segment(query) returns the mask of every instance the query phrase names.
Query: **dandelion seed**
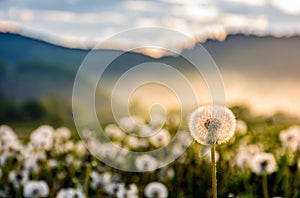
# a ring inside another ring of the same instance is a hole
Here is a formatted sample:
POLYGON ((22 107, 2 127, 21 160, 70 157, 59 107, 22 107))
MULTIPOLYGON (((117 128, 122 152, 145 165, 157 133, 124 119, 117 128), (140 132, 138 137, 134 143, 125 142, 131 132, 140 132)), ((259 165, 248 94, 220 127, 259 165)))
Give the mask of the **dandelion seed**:
POLYGON ((106 126, 104 131, 106 132, 107 136, 114 139, 119 140, 123 139, 125 137, 125 133, 117 126, 114 124, 110 124, 106 126))
POLYGON ((139 147, 140 146, 139 143, 139 139, 137 137, 131 136, 127 136, 126 138, 126 142, 129 147, 135 149, 139 147))
POLYGON ((190 145, 192 142, 193 141, 191 135, 190 137, 189 132, 185 131, 180 131, 176 134, 177 136, 177 137, 179 140, 181 145, 186 148, 189 146, 190 146, 190 145))
POLYGON ((90 185, 93 189, 97 189, 99 187, 101 180, 99 173, 95 172, 97 171, 92 171, 90 175, 91 179, 90 185))
POLYGON ((155 128, 160 127, 162 127, 164 124, 166 120, 165 116, 160 114, 154 114, 156 115, 152 115, 151 118, 149 125, 155 128))
POLYGON ((27 171, 22 171, 18 172, 14 171, 11 171, 9 174, 9 181, 13 184, 14 188, 18 188, 22 185, 28 181, 29 175, 27 171))
POLYGON ((85 146, 82 142, 83 141, 77 141, 74 146, 74 150, 76 154, 77 155, 81 157, 85 155, 86 155, 87 151, 86 147, 85 146))
POLYGON ((126 193, 126 197, 134 198, 138 198, 138 188, 136 184, 130 184, 129 188, 126 193))
POLYGON ((49 159, 47 163, 47 166, 51 169, 58 167, 59 163, 56 159, 49 159))
POLYGON ((61 189, 58 193, 56 197, 57 198, 76 198, 74 197, 79 198, 84 198, 84 194, 82 190, 80 189, 66 188, 68 189, 61 189))
POLYGON ((32 153, 28 156, 27 157, 24 162, 24 168, 26 171, 33 172, 37 173, 40 169, 42 164, 46 159, 46 155, 43 151, 39 151, 39 152, 32 153))
POLYGON ((279 136, 282 143, 284 147, 288 148, 289 149, 293 152, 294 152, 300 148, 300 127, 298 126, 292 126, 285 130, 281 131, 279 136))
POLYGON ((138 171, 148 171, 155 170, 158 166, 158 161, 156 159, 149 155, 145 154, 146 155, 138 156, 135 161, 135 165, 138 171))
POLYGON ((152 182, 148 184, 147 185, 145 188, 144 193, 147 198, 164 198, 168 197, 168 190, 165 185, 159 182, 152 182))
POLYGON ((258 153, 253 157, 250 165, 252 172, 253 172, 259 175, 268 174, 270 174, 276 171, 277 167, 275 159, 273 154, 269 153, 258 153))
POLYGON ((164 130, 166 129, 162 129, 160 130, 154 135, 149 138, 150 143, 154 146, 156 147, 160 147, 165 146, 170 142, 171 136, 169 132, 170 131, 164 130))
POLYGON ((236 164, 238 168, 243 169, 246 167, 247 167, 248 163, 249 165, 252 159, 252 155, 247 152, 239 152, 236 156, 236 164))
POLYGON ((126 193, 125 186, 123 183, 110 183, 108 184, 104 187, 104 188, 106 192, 110 195, 120 197, 120 196, 125 194, 126 193))
POLYGON ((235 125, 236 125, 235 118, 233 114, 230 110, 225 107, 219 106, 205 106, 199 108, 193 112, 190 118, 189 126, 191 133, 192 137, 199 143, 203 144, 208 145, 220 144, 226 142, 234 135, 235 125))
POLYGON ((71 134, 70 130, 66 127, 61 127, 57 129, 56 129, 53 135, 54 135, 54 137, 55 141, 59 142, 63 142, 68 140, 71 136, 71 134))
POLYGON ((235 131, 241 134, 246 134, 248 129, 248 127, 246 123, 242 120, 237 120, 236 123, 236 127, 235 131))
POLYGON ((126 131, 127 132, 131 132, 135 130, 139 129, 139 127, 143 125, 144 121, 142 118, 136 116, 132 117, 134 116, 130 117, 124 117, 119 120, 120 128, 126 131))
POLYGON ((48 196, 49 192, 49 188, 46 182, 44 181, 29 181, 25 183, 23 192, 24 196, 25 197, 36 198, 40 197, 44 197, 48 196))
POLYGON ((149 137, 153 135, 154 133, 155 135, 155 130, 153 130, 150 126, 146 125, 142 125, 140 128, 139 132, 139 136, 142 137, 149 137))
POLYGON ((45 125, 41 126, 37 129, 31 133, 30 137, 30 141, 34 148, 39 149, 49 150, 52 148, 53 144, 53 137, 54 129, 50 126, 45 125))

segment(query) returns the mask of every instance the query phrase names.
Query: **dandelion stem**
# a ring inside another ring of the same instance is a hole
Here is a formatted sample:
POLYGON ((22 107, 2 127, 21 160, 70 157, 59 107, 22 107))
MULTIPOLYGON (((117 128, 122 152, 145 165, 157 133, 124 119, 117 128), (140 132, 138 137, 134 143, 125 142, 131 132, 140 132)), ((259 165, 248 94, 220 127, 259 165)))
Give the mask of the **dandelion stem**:
POLYGON ((215 152, 215 145, 213 145, 211 149, 211 163, 212 179, 212 188, 213 198, 217 198, 217 184, 216 171, 216 167, 215 152))
POLYGON ((262 185, 264 198, 269 198, 268 191, 267 176, 265 173, 262 177, 262 185))
POLYGON ((89 184, 90 179, 91 165, 88 163, 87 162, 86 168, 85 181, 84 186, 84 190, 85 198, 89 197, 88 196, 89 184))

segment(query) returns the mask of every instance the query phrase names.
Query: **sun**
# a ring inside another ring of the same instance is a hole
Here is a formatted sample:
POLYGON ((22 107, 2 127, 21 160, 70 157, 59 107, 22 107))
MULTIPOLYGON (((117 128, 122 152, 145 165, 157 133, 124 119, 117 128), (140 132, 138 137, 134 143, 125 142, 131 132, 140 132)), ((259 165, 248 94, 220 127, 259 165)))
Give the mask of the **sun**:
POLYGON ((146 47, 139 50, 139 52, 140 52, 151 57, 155 58, 159 58, 165 55, 166 54, 166 50, 161 48, 155 47, 146 47))

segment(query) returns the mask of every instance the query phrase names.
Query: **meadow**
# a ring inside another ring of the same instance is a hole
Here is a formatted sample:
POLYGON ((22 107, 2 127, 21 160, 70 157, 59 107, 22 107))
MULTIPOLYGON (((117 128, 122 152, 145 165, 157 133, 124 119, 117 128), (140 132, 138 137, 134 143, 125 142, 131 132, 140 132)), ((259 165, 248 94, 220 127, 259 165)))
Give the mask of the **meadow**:
MULTIPOLYGON (((34 125, 20 125, 11 123, 11 127, 3 123, 0 127, 0 197, 131 197, 211 197, 211 181, 210 156, 199 157, 200 144, 193 143, 180 157, 167 166, 153 171, 143 172, 130 172, 122 171, 109 167, 95 157, 89 152, 72 127, 68 128, 63 126, 57 127, 38 123, 34 125)), ((282 114, 275 114, 271 116, 253 116, 247 108, 235 106, 231 108, 237 118, 237 123, 235 135, 230 141, 216 147, 218 191, 218 197, 300 197, 300 159, 299 155, 300 143, 300 127, 298 119, 282 114)), ((167 145, 178 130, 185 132, 182 137, 183 141, 173 147, 173 152, 180 152, 185 143, 184 139, 190 138, 187 120, 183 120, 179 129, 178 114, 173 114, 168 116, 158 136, 147 138, 131 136, 123 132, 119 126, 113 122, 105 124, 104 129, 107 136, 116 144, 134 151, 149 151, 167 145)), ((156 121, 143 120, 141 116, 136 118, 140 122, 130 123, 128 118, 122 118, 121 125, 134 133, 157 130, 156 126, 160 121, 158 114, 156 121)), ((146 167, 155 169, 161 163, 156 159, 146 154, 132 162, 137 170, 142 171, 146 167)), ((98 149, 109 152, 109 148, 99 146, 98 149)), ((119 161, 122 156, 115 155, 119 161)))

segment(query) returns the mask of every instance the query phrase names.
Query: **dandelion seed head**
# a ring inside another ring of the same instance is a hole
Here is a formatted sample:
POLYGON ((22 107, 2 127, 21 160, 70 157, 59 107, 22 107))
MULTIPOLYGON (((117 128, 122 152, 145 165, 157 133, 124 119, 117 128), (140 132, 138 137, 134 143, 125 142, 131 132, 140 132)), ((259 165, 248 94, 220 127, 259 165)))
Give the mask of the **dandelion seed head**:
POLYGON ((24 197, 44 197, 48 196, 49 192, 49 188, 46 182, 44 181, 27 181, 24 185, 24 189, 23 191, 24 197))
POLYGON ((293 152, 294 152, 300 148, 300 127, 298 126, 292 126, 287 129, 282 131, 281 131, 279 136, 283 146, 293 152))
POLYGON ((159 182, 152 182, 148 184, 147 185, 145 188, 144 193, 147 198, 166 198, 168 195, 168 191, 167 187, 163 184, 159 182))
POLYGON ((159 147, 166 146, 169 142, 171 138, 170 132, 165 129, 162 129, 160 130, 154 135, 149 138, 150 143, 154 146, 157 147, 159 147))
POLYGON ((199 108, 193 112, 190 118, 189 126, 192 137, 199 143, 208 145, 219 144, 226 142, 234 135, 235 126, 236 124, 235 117, 231 111, 227 108, 222 106, 204 106, 199 108))
POLYGON ((127 197, 133 198, 138 197, 138 188, 136 184, 130 184, 129 188, 126 193, 127 197))
POLYGON ((57 198, 67 198, 71 197, 74 198, 72 197, 80 198, 84 198, 84 194, 82 190, 78 189, 70 188, 66 188, 68 189, 61 189, 58 193, 56 197, 57 198))
POLYGON ((242 120, 237 120, 236 123, 236 130, 235 131, 241 134, 243 134, 247 133, 248 127, 246 123, 242 120))
POLYGON ((254 155, 251 161, 250 167, 252 171, 253 172, 259 175, 264 174, 270 174, 276 171, 277 168, 276 161, 273 154, 269 153, 259 153, 255 155, 254 155))
POLYGON ((155 170, 158 166, 158 161, 153 157, 149 155, 145 154, 146 155, 138 156, 135 161, 135 165, 138 171, 148 171, 155 170))

